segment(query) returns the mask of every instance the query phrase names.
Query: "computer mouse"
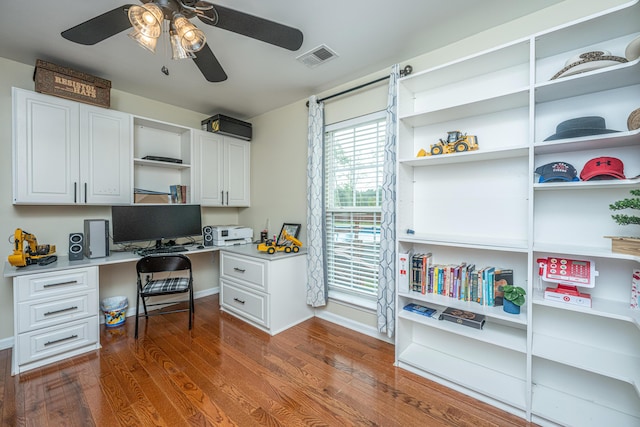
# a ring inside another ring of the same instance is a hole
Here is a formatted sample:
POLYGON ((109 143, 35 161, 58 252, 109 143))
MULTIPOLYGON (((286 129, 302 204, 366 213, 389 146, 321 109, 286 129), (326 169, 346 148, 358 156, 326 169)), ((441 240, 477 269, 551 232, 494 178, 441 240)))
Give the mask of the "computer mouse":
POLYGON ((198 248, 196 249, 202 249, 206 248, 202 245, 200 245, 196 247, 198 248))

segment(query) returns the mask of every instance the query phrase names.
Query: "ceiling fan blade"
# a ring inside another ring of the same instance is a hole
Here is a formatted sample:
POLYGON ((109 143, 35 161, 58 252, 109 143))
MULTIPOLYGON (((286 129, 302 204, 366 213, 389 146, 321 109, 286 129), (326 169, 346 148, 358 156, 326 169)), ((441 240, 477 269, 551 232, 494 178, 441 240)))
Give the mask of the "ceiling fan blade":
MULTIPOLYGON (((232 9, 217 5, 213 5, 213 9, 209 10, 203 10, 197 14, 199 18, 204 23, 243 35, 290 50, 295 51, 301 47, 303 40, 303 35, 301 31, 295 28, 284 25, 232 9)), ((205 2, 198 2, 201 4, 207 3, 205 2)))
POLYGON ((206 43, 200 51, 196 52, 196 56, 193 60, 207 81, 212 82, 221 82, 226 80, 227 76, 221 65, 207 44, 206 43))
POLYGON ((126 29, 132 27, 127 14, 128 10, 131 5, 124 5, 95 17, 62 32, 62 37, 73 42, 85 45, 93 45, 110 37, 126 29))

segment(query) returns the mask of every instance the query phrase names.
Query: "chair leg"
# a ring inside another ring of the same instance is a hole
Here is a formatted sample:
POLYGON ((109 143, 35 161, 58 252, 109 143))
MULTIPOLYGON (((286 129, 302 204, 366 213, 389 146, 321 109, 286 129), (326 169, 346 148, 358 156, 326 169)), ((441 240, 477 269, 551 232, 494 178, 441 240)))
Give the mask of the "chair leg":
POLYGON ((146 303, 145 297, 144 296, 141 298, 144 310, 145 315, 145 319, 148 320, 148 313, 146 303))
POLYGON ((139 290, 138 288, 137 297, 136 307, 135 322, 135 331, 134 338, 137 339, 138 337, 138 331, 139 313, 139 309, 140 301, 139 290))
POLYGON ((193 293, 193 289, 191 288, 189 292, 190 295, 189 300, 189 330, 193 329, 192 328, 192 325, 194 312, 193 293))

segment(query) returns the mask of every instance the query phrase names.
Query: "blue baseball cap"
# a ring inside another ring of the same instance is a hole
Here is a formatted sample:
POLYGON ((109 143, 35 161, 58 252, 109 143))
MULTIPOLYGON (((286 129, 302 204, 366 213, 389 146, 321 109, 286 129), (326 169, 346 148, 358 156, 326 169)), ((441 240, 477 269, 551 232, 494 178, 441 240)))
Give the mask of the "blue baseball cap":
POLYGON ((540 175, 538 183, 553 182, 565 182, 580 181, 577 175, 577 171, 571 164, 564 162, 552 162, 536 168, 535 173, 540 175))

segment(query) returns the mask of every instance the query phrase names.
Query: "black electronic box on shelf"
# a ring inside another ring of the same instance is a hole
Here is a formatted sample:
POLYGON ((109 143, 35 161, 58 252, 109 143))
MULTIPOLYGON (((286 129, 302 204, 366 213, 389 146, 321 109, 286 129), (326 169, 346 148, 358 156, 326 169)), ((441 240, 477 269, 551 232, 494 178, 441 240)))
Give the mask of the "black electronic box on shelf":
POLYGON ((252 137, 252 127, 251 123, 246 122, 220 114, 217 114, 206 119, 201 122, 202 130, 206 131, 234 137, 245 140, 250 141, 252 137))
POLYGON ((180 159, 161 156, 148 155, 143 157, 144 160, 160 161, 163 162, 176 163, 180 164, 184 162, 180 159))

